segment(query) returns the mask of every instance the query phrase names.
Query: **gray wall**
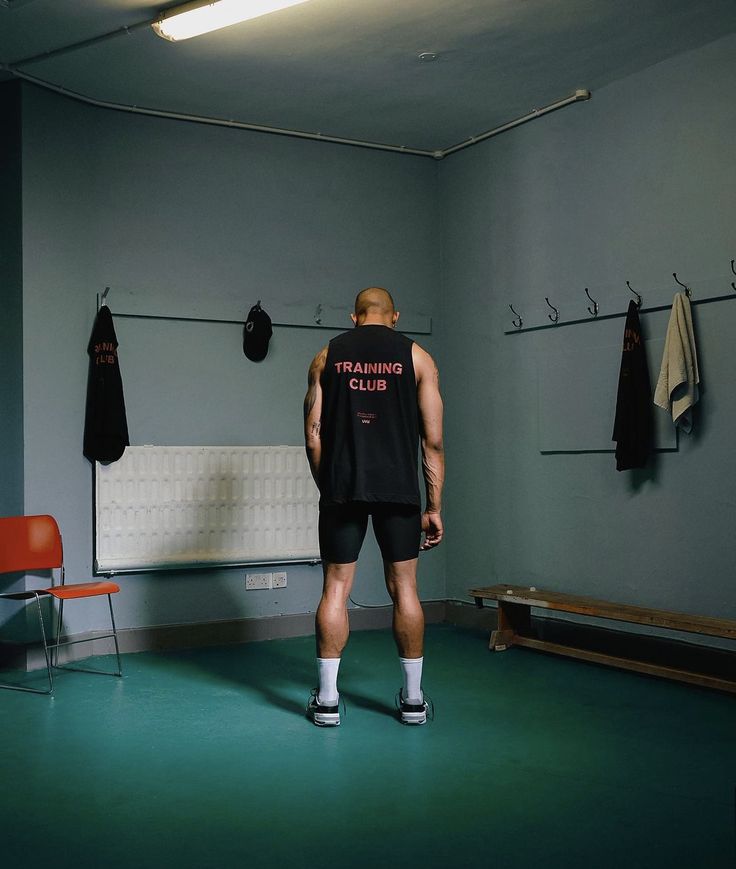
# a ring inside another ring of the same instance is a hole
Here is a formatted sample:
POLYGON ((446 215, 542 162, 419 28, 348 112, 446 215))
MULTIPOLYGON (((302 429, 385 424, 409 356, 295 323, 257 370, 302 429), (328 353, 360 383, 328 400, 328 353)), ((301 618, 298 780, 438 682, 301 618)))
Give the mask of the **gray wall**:
MULTIPOLYGON (((732 583, 735 506, 732 438, 736 409, 731 377, 736 302, 695 308, 704 390, 694 436, 681 438, 678 452, 660 453, 646 473, 616 472, 613 453, 539 454, 537 372, 562 350, 605 353, 621 341, 622 320, 506 337, 512 301, 530 324, 545 322, 547 294, 567 316, 585 316, 584 287, 589 286, 605 312, 626 308, 629 278, 651 305, 671 302, 673 269, 693 283, 695 295, 730 291, 729 260, 736 254, 734 181, 736 41, 732 36, 602 89, 592 99, 451 157, 440 165, 419 159, 144 118, 89 108, 31 88, 24 88, 23 162, 24 510, 55 512, 65 535, 70 577, 86 578, 92 567, 91 467, 81 455, 87 342, 95 311, 95 294, 106 285, 163 293, 176 313, 177 298, 241 294, 244 313, 253 302, 346 304, 356 289, 374 282, 394 289, 401 308, 435 316, 434 334, 423 342, 440 362, 447 412, 447 542, 422 560, 424 597, 462 596, 470 585, 498 581, 526 583, 681 610, 736 616, 732 583)), ((255 366, 242 356, 237 325, 117 319, 132 442, 177 444, 300 443, 304 373, 311 356, 334 333, 303 328, 277 329, 267 361, 255 366)), ((119 604, 122 627, 312 611, 319 595, 319 569, 291 567, 286 593, 244 593, 242 570, 124 576, 119 604)), ((365 551, 354 596, 367 603, 386 602, 374 548, 365 551)), ((663 337, 667 314, 645 316, 648 337, 663 337)), ((81 631, 97 620, 81 605, 69 625, 81 631)), ((569 425, 586 425, 586 406, 581 404, 569 425)), ((17 401, 19 378, 5 391, 17 401)))
MULTIPOLYGON (((438 252, 435 163, 426 160, 134 116, 89 108, 30 87, 24 90, 24 263, 25 511, 49 511, 58 517, 64 536, 69 578, 86 578, 92 570, 92 468, 81 452, 87 367, 86 347, 94 317, 96 293, 109 284, 113 311, 115 286, 149 292, 167 299, 175 317, 178 298, 197 296, 201 308, 222 293, 240 298, 244 318, 252 303, 350 305, 356 290, 374 283, 392 288, 404 310, 433 315, 437 299, 438 252)), ((337 331, 277 327, 266 361, 256 365, 243 357, 240 326, 216 323, 120 318, 115 321, 132 444, 301 444, 306 368, 314 355, 337 331)), ((244 569, 146 574, 120 577, 119 622, 124 627, 277 615, 314 610, 321 587, 320 567, 288 567, 288 588, 282 592, 244 592, 244 569)), ((353 595, 365 603, 388 603, 375 546, 366 546, 353 595)), ((444 562, 441 550, 424 561, 423 592, 427 598, 444 596, 444 562)), ((69 628, 79 631, 96 623, 91 608, 68 607, 69 628)), ((421 341, 432 351, 433 337, 421 341)))
MULTIPOLYGON (((447 499, 448 595, 461 594, 474 583, 521 583, 678 610, 735 617, 736 454, 732 445, 736 414, 732 351, 736 329, 736 300, 694 308, 704 393, 694 435, 680 437, 679 451, 659 453, 648 472, 616 472, 613 453, 540 454, 538 444, 537 367, 553 364, 562 349, 603 352, 622 341, 623 319, 505 337, 512 320, 508 302, 525 315, 526 325, 546 323, 548 294, 565 319, 586 316, 585 286, 601 302, 601 313, 625 310, 629 297, 626 280, 643 293, 645 305, 670 304, 674 290, 672 271, 693 283, 694 297, 731 292, 729 262, 736 254, 736 162, 733 157, 736 138, 736 38, 731 36, 602 89, 588 101, 467 150, 440 165, 440 202, 443 218, 444 302, 438 337, 447 405, 450 469, 447 499)), ((663 338, 668 314, 642 315, 648 337, 663 338)), ((582 404, 569 420, 570 427, 585 427, 588 409, 582 404)), ((611 429, 615 407, 615 391, 609 397, 611 429)))
POLYGON ((21 112, 20 87, 13 83, 0 86, 0 380, 0 515, 15 515, 23 512, 23 405, 22 333, 22 246, 21 223, 22 203, 21 180, 21 112))
MULTIPOLYGON (((22 355, 22 242, 21 223, 22 201, 21 166, 21 110, 20 87, 12 83, 0 86, 0 516, 23 514, 24 507, 23 482, 23 378, 22 355)), ((25 632, 25 616, 22 605, 3 601, 0 610, 0 624, 4 625, 3 640, 22 639, 25 632)), ((0 592, 14 591, 24 587, 24 577, 20 575, 0 576, 0 592)))

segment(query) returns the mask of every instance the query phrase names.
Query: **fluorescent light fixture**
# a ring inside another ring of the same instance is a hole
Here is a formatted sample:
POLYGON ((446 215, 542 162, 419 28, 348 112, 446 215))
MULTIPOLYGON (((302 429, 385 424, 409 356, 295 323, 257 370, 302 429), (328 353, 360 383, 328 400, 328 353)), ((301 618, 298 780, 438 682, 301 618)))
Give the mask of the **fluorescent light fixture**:
POLYGON ((157 35, 171 41, 183 40, 306 2, 308 0, 217 0, 210 2, 195 1, 164 11, 152 26, 157 35))

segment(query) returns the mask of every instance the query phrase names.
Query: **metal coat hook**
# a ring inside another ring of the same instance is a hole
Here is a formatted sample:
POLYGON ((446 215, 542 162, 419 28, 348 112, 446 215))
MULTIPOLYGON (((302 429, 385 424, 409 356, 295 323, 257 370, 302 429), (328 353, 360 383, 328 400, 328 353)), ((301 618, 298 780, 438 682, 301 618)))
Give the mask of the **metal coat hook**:
POLYGON ((523 320, 520 314, 514 310, 513 305, 508 306, 515 315, 517 319, 512 320, 513 325, 518 329, 522 328, 523 324, 523 320))
POLYGON ((588 306, 587 309, 593 317, 597 317, 599 312, 599 307, 597 301, 590 296, 587 286, 585 289, 585 293, 589 300, 593 303, 593 307, 588 306))
POLYGON ((314 320, 317 325, 322 325, 322 305, 318 304, 314 314, 314 320))
POLYGON ((640 308, 642 304, 642 296, 632 288, 628 279, 626 282, 627 286, 632 293, 637 297, 637 303, 636 301, 637 308, 640 308))
POLYGON ((559 312, 557 308, 552 305, 549 301, 548 297, 545 297, 545 301, 555 314, 548 314, 548 318, 555 324, 559 321, 559 312))
POLYGON ((685 284, 680 281, 677 277, 676 273, 673 272, 673 277, 677 284, 682 287, 685 291, 688 298, 692 297, 691 296, 691 289, 685 284))
POLYGON ((104 291, 101 297, 100 302, 100 307, 104 305, 106 305, 106 299, 108 294, 110 290, 110 286, 107 286, 104 291))
MULTIPOLYGON (((736 268, 734 267, 735 261, 736 260, 732 259, 730 265, 731 263, 731 269, 735 276, 736 274, 736 268)), ((732 280, 731 285, 735 292, 736 290, 736 284, 732 280)))

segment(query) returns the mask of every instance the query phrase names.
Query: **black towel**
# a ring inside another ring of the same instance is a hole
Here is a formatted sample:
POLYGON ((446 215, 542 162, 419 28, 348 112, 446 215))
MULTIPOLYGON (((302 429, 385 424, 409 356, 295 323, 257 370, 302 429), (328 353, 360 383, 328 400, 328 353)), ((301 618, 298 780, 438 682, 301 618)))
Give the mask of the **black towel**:
POLYGON ((619 378, 613 438, 616 443, 616 466, 618 471, 644 467, 652 450, 653 424, 651 387, 646 356, 637 306, 632 300, 628 308, 623 341, 623 348, 619 378))
POLYGON ((83 452, 89 460, 109 463, 120 459, 129 441, 122 383, 117 351, 118 345, 111 313, 108 306, 104 305, 98 310, 87 351, 90 358, 89 365, 83 452))

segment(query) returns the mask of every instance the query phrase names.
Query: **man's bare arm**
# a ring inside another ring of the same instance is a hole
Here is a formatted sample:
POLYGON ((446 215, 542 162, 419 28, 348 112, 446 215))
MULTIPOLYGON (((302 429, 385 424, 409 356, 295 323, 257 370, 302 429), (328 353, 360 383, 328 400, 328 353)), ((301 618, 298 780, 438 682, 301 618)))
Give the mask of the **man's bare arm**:
POLYGON ((441 541, 444 531, 441 516, 442 492, 444 482, 445 468, 443 437, 443 404, 439 387, 439 373, 432 357, 415 343, 412 352, 417 383, 417 395, 419 414, 422 457, 422 467, 426 491, 426 503, 422 521, 425 539, 421 549, 430 549, 441 541))
POLYGON ((304 431, 306 452, 314 480, 319 486, 319 471, 321 456, 321 424, 322 400, 321 375, 325 365, 328 347, 324 347, 315 357, 310 365, 308 376, 308 387, 304 402, 304 431))

